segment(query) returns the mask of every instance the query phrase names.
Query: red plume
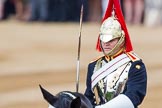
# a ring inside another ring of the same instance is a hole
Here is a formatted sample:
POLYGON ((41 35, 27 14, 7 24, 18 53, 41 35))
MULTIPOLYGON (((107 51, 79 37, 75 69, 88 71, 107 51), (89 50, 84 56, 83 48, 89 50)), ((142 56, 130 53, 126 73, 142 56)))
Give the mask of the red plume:
MULTIPOLYGON (((117 19, 121 25, 122 28, 125 33, 125 42, 126 52, 129 52, 133 50, 133 49, 129 35, 126 25, 124 19, 121 9, 119 2, 119 0, 109 0, 107 9, 103 19, 102 18, 102 22, 109 17, 111 17, 113 9, 115 12, 115 16, 116 14, 117 19)), ((96 48, 96 50, 101 51, 103 51, 101 49, 99 37, 98 38, 96 48)))

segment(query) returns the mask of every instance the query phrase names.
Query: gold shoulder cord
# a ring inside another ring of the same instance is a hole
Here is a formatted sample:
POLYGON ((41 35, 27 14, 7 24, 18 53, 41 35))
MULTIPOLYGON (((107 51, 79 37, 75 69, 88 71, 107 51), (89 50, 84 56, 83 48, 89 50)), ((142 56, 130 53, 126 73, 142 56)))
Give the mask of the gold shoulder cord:
MULTIPOLYGON (((100 101, 98 93, 97 86, 95 86, 94 89, 94 93, 96 101, 96 104, 99 105, 100 101)), ((95 72, 96 71, 101 67, 101 62, 102 58, 101 58, 97 61, 96 66, 95 72)))

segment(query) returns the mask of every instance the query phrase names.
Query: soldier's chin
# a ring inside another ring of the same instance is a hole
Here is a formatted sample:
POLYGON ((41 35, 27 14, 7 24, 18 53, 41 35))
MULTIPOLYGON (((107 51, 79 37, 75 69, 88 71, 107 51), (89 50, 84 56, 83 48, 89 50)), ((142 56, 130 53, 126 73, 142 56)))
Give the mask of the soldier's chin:
POLYGON ((104 49, 104 53, 107 54, 112 50, 110 49, 104 49))
POLYGON ((109 51, 104 51, 104 54, 107 55, 111 52, 109 51))

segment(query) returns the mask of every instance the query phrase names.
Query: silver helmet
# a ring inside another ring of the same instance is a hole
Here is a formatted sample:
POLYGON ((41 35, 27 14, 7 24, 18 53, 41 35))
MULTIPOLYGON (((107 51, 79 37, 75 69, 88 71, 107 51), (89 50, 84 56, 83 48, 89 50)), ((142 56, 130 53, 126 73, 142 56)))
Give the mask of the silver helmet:
POLYGON ((102 23, 100 30, 100 37, 99 37, 102 42, 108 42, 114 39, 119 38, 119 41, 118 42, 113 49, 106 54, 106 55, 111 56, 118 52, 124 44, 125 40, 125 34, 121 27, 121 26, 117 19, 113 16, 108 18, 102 23))

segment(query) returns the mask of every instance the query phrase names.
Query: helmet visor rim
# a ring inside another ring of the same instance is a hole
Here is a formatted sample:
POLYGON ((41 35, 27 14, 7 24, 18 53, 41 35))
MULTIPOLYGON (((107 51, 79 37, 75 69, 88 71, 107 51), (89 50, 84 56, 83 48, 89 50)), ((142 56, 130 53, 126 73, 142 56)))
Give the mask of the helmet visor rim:
POLYGON ((113 38, 113 36, 111 35, 105 34, 101 34, 100 36, 100 40, 103 42, 108 42, 112 40, 113 38))

